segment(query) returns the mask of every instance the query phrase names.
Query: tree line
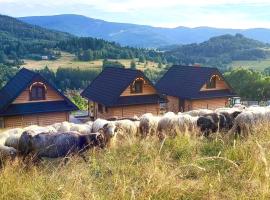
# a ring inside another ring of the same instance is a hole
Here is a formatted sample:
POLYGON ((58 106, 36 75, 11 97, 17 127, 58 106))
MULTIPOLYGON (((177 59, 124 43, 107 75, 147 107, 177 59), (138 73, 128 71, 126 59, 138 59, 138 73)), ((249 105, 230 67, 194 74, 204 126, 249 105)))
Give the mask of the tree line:
MULTIPOLYGON (((259 72, 249 69, 240 68, 229 71, 224 74, 225 79, 228 81, 237 94, 245 100, 254 100, 261 101, 270 100, 270 67, 264 70, 264 72, 259 72)), ((46 68, 37 71, 58 88, 63 91, 74 90, 82 90, 86 88, 102 70, 92 69, 66 68, 59 68, 55 71, 50 70, 47 66, 46 68)), ((11 67, 3 65, 0 65, 0 87, 2 87, 17 73, 19 69, 15 67, 11 67)), ((161 78, 168 68, 161 70, 156 70, 146 69, 144 72, 147 77, 154 83, 161 78)))

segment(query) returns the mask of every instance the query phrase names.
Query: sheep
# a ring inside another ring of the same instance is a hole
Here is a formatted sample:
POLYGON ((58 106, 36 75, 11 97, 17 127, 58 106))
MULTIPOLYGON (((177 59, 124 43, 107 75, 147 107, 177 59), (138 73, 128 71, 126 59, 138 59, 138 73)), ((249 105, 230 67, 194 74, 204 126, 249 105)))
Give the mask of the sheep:
POLYGON ((233 133, 237 133, 239 134, 243 133, 245 135, 249 134, 251 131, 251 130, 255 123, 254 118, 252 111, 245 111, 238 115, 235 119, 234 124, 230 131, 229 130, 229 134, 233 133))
POLYGON ((83 135, 76 132, 70 132, 55 134, 42 133, 37 135, 33 136, 33 132, 29 131, 25 131, 21 136, 19 141, 18 152, 26 158, 28 155, 33 154, 35 159, 39 160, 43 157, 52 158, 64 157, 68 156, 72 154, 77 154, 81 156, 85 159, 82 154, 86 150, 95 146, 98 146, 104 149, 106 140, 102 133, 97 133, 85 134, 83 135))
POLYGON ((8 147, 3 145, 0 145, 0 168, 3 165, 6 160, 11 159, 11 160, 15 159, 15 158, 17 154, 17 150, 12 147, 8 147))
POLYGON ((81 134, 90 134, 92 129, 92 127, 87 124, 71 124, 70 132, 71 131, 79 132, 81 134))
POLYGON ((173 137, 174 137, 180 133, 178 118, 179 118, 177 114, 176 116, 174 113, 167 113, 163 116, 162 116, 158 122, 157 135, 160 140, 162 140, 164 139, 166 135, 173 137))
POLYGON ((96 132, 103 131, 107 141, 108 141, 107 144, 108 147, 114 146, 116 139, 116 137, 118 130, 116 126, 115 121, 109 121, 102 119, 99 118, 95 120, 92 126, 92 132, 96 132))
POLYGON ((57 131, 53 126, 49 126, 43 127, 35 125, 34 125, 24 128, 24 131, 32 131, 32 134, 37 135, 35 134, 44 133, 57 133, 57 131))
POLYGON ((138 128, 135 122, 133 121, 127 120, 129 119, 126 119, 122 120, 118 120, 115 122, 116 130, 117 132, 118 130, 117 137, 118 138, 132 138, 136 136, 138 132, 138 128))
POLYGON ((210 114, 215 112, 214 111, 206 109, 196 109, 198 110, 187 111, 189 112, 184 112, 184 114, 187 114, 195 117, 198 116, 202 116, 206 114, 210 114))
POLYGON ((109 123, 109 121, 102 119, 99 118, 95 120, 92 125, 92 132, 98 132, 100 128, 101 130, 103 128, 105 124, 109 123))
POLYGON ((59 133, 64 132, 69 132, 70 130, 71 124, 68 122, 62 122, 61 125, 57 131, 57 132, 61 132, 59 133))
POLYGON ((189 133, 195 133, 197 132, 196 128, 197 130, 197 121, 199 117, 194 117, 187 114, 178 114, 178 119, 180 131, 186 134, 189 133))
POLYGON ((148 136, 149 135, 153 136, 154 135, 156 134, 159 120, 160 120, 160 117, 158 116, 154 116, 150 113, 146 113, 140 117, 139 126, 140 131, 141 135, 143 138, 148 136))

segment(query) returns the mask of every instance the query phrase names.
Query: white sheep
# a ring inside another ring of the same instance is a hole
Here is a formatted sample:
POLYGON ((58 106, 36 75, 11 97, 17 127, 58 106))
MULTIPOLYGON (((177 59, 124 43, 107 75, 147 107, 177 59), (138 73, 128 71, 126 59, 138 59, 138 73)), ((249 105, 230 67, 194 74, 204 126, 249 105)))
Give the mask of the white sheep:
POLYGON ((42 133, 57 133, 57 130, 52 126, 48 126, 44 127, 35 125, 34 125, 24 128, 24 131, 30 131, 35 135, 42 133))
POLYGON ((202 115, 214 113, 214 111, 206 109, 196 109, 198 110, 187 111, 189 112, 184 112, 184 114, 188 114, 188 115, 196 117, 197 116, 202 116, 202 115))
POLYGON ((115 123, 117 134, 117 138, 132 138, 136 136, 138 132, 138 129, 136 123, 130 120, 124 119, 126 120, 119 120, 115 121, 115 123))
POLYGON ((79 132, 81 134, 90 134, 92 131, 92 127, 87 124, 71 124, 70 132, 71 131, 79 132))
POLYGON ((104 127, 105 123, 106 124, 110 122, 108 121, 107 120, 98 118, 98 119, 95 120, 92 125, 92 132, 97 132, 104 127))
POLYGON ((166 135, 174 137, 180 133, 180 129, 178 120, 179 116, 174 114, 175 113, 166 113, 165 115, 161 117, 158 123, 157 134, 160 140, 164 139, 166 135))
POLYGON ((65 132, 69 132, 71 127, 71 124, 68 122, 62 122, 61 125, 57 131, 58 132, 62 133, 65 132))
POLYGON ((154 116, 150 113, 146 113, 140 117, 139 126, 140 132, 143 138, 149 135, 156 135, 158 124, 160 117, 158 116, 154 116))
POLYGON ((257 127, 261 125, 268 124, 269 126, 270 120, 270 110, 264 107, 252 107, 248 108, 236 117, 234 121, 234 124, 231 130, 230 129, 230 133, 235 133, 237 132, 242 134, 245 136, 249 134, 257 127))
POLYGON ((194 117, 187 114, 181 114, 183 115, 178 115, 179 128, 182 133, 187 134, 196 134, 198 130, 197 129, 197 121, 199 117, 194 117))

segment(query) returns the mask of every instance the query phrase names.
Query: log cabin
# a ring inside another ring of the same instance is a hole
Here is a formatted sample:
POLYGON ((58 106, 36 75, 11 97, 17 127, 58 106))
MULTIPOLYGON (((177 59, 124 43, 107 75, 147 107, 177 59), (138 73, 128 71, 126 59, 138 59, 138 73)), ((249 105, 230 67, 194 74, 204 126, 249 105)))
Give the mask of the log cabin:
POLYGON ((109 67, 104 69, 96 79, 83 91, 81 95, 89 101, 89 112, 94 119, 99 118, 128 118, 141 115, 145 113, 151 113, 157 115, 161 112, 162 108, 162 104, 166 101, 157 91, 154 86, 148 78, 144 75, 142 71, 137 70, 120 68, 113 67, 109 67))
POLYGON ((157 82, 156 87, 160 93, 167 95, 168 102, 167 105, 168 110, 176 113, 179 112, 183 112, 196 109, 207 109, 214 110, 214 109, 226 106, 230 97, 236 96, 232 88, 229 84, 224 78, 217 68, 213 68, 196 66, 177 66, 175 65, 170 68, 161 79, 157 82))
POLYGON ((37 125, 44 126, 52 124, 58 122, 68 121, 70 112, 73 111, 78 110, 77 106, 75 105, 65 96, 52 84, 47 81, 43 76, 38 73, 23 68, 0 90, 0 127, 4 128, 25 127, 31 125, 37 125))

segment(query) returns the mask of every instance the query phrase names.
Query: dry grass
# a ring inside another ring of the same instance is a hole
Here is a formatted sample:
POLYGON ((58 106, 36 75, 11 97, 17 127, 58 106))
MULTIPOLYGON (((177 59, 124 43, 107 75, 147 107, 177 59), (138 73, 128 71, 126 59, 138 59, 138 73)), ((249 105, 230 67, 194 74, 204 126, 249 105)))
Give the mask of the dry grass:
POLYGON ((59 161, 47 160, 37 166, 26 167, 18 160, 7 165, 0 173, 0 199, 125 199, 270 199, 269 185, 270 133, 267 128, 258 128, 254 134, 244 139, 235 139, 228 136, 215 135, 209 139, 181 137, 166 140, 163 145, 154 138, 141 141, 135 139, 131 145, 128 141, 111 149, 88 152, 90 162, 86 163, 79 158, 75 157, 65 166, 61 166, 59 161))
MULTIPOLYGON (((63 52, 61 54, 61 58, 58 59, 53 61, 47 60, 36 61, 34 60, 24 60, 25 64, 23 66, 29 69, 42 69, 46 66, 55 71, 60 67, 69 68, 93 69, 100 69, 102 66, 102 60, 89 61, 90 62, 79 61, 75 60, 75 55, 69 53, 63 52)), ((156 69, 158 65, 158 64, 154 62, 149 61, 146 63, 142 63, 136 62, 136 64, 137 68, 143 70, 148 68, 152 69, 152 68, 156 69)), ((119 59, 121 60, 116 60, 118 61, 128 68, 130 67, 131 59, 119 59)))

